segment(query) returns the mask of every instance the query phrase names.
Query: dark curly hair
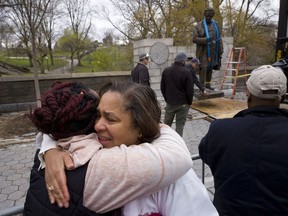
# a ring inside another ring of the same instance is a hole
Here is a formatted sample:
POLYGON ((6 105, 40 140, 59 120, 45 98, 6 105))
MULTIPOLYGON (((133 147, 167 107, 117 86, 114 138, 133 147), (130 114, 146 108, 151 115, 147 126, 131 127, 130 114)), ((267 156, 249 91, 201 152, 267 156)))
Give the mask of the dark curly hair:
POLYGON ((51 88, 42 95, 41 101, 42 107, 30 111, 29 118, 38 130, 44 133, 49 134, 56 140, 82 134, 88 134, 94 131, 94 127, 97 116, 97 107, 99 103, 99 97, 80 82, 61 82, 57 81, 52 84, 51 88))

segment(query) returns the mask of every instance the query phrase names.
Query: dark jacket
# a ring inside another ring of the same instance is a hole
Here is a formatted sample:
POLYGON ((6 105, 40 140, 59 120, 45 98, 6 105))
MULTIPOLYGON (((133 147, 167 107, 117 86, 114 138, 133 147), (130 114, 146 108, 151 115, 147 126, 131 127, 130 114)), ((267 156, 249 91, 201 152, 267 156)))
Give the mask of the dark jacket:
MULTIPOLYGON (((193 84, 194 85, 194 84, 203 92, 205 89, 201 84, 199 80, 196 75, 196 73, 191 63, 190 63, 185 66, 190 72, 191 72, 193 84)), ((194 90, 194 86, 193 87, 194 90)))
POLYGON ((172 105, 179 105, 186 104, 190 105, 192 104, 193 96, 193 87, 192 76, 190 72, 185 67, 182 63, 175 62, 172 66, 165 68, 162 74, 161 81, 161 91, 164 98, 167 104, 172 105))
POLYGON ((72 171, 66 171, 67 180, 70 196, 69 208, 59 208, 57 204, 50 204, 47 191, 45 182, 44 169, 37 171, 40 164, 38 157, 38 150, 35 155, 34 164, 31 171, 30 180, 30 186, 27 193, 26 200, 24 206, 24 216, 87 216, 104 216, 113 215, 108 213, 102 214, 95 213, 83 206, 83 193, 85 177, 86 172, 88 163, 87 164, 72 171))
POLYGON ((210 166, 214 179, 215 188, 214 203, 218 211, 221 216, 281 216, 288 215, 288 144, 288 115, 287 110, 282 110, 278 108, 268 107, 256 107, 241 111, 232 118, 228 119, 216 120, 211 123, 209 130, 205 137, 201 141, 199 147, 200 156, 206 164, 210 166))
POLYGON ((149 78, 150 80, 148 68, 146 67, 147 66, 141 63, 138 63, 136 66, 131 72, 132 81, 138 83, 145 85, 151 86, 150 85, 149 78))

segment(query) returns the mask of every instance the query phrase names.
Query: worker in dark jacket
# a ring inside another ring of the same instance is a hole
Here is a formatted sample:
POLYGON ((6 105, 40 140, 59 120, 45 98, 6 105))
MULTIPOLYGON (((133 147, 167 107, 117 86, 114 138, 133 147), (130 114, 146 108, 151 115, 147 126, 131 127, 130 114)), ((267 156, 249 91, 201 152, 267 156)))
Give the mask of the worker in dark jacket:
POLYGON ((193 59, 191 56, 191 61, 189 58, 188 62, 185 67, 191 72, 193 84, 195 84, 200 90, 204 95, 206 92, 205 88, 203 86, 199 81, 199 80, 196 75, 196 71, 199 67, 200 63, 201 64, 198 58, 194 57, 193 59))
POLYGON ((203 161, 210 166, 214 178, 215 192, 213 201, 218 211, 220 216, 261 216, 266 215, 280 216, 288 215, 288 174, 287 170, 288 164, 288 112, 284 109, 280 109, 280 103, 286 92, 286 84, 287 80, 281 69, 265 65, 254 70, 247 82, 247 87, 249 92, 247 102, 248 108, 236 114, 233 118, 216 120, 212 122, 207 134, 201 141, 199 147, 200 156, 203 161))
MULTIPOLYGON (((199 68, 200 63, 201 64, 198 58, 194 57, 189 57, 186 63, 186 65, 185 67, 191 72, 193 85, 193 97, 195 92, 194 89, 194 84, 198 87, 202 94, 203 95, 207 95, 207 92, 203 86, 199 81, 199 80, 196 75, 196 70, 200 69, 199 68)), ((192 119, 193 118, 192 113, 189 113, 188 111, 187 117, 188 119, 192 119)))
POLYGON ((131 72, 132 81, 138 83, 145 85, 151 86, 150 85, 150 79, 149 72, 147 66, 147 65, 149 62, 149 55, 148 53, 144 53, 139 55, 139 61, 136 66, 131 72))
POLYGON ((165 112, 164 123, 171 126, 174 118, 176 115, 176 131, 181 137, 183 134, 183 130, 186 120, 187 114, 192 103, 193 97, 193 85, 192 76, 189 70, 185 69, 185 64, 187 57, 185 53, 179 53, 176 57, 173 65, 164 69, 161 79, 161 91, 164 98, 166 102, 165 112))

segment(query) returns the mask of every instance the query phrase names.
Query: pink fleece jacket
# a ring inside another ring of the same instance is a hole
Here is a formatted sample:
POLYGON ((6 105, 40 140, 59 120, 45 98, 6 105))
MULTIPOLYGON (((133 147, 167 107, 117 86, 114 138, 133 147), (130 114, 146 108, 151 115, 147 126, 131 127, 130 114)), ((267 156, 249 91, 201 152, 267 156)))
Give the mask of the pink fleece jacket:
POLYGON ((166 125, 161 125, 160 133, 160 137, 151 143, 144 143, 139 145, 127 146, 123 144, 109 149, 100 149, 103 147, 98 143, 96 134, 85 136, 81 136, 73 137, 70 141, 66 140, 58 143, 62 148, 68 150, 71 154, 76 166, 85 164, 90 159, 85 179, 84 198, 83 202, 86 207, 95 212, 106 212, 123 206, 127 203, 141 196, 151 194, 174 182, 186 173, 192 166, 192 160, 188 149, 183 139, 173 129, 166 125))

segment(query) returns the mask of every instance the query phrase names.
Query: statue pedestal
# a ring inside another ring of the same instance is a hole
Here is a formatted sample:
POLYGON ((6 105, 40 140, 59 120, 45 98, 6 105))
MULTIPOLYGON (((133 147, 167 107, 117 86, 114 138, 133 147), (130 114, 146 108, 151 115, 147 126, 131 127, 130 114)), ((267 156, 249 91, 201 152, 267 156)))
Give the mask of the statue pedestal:
POLYGON ((198 99, 199 100, 209 99, 214 98, 224 97, 224 92, 223 92, 219 90, 212 90, 206 89, 207 94, 205 95, 203 95, 201 91, 199 89, 195 89, 197 90, 194 90, 194 97, 198 99))

